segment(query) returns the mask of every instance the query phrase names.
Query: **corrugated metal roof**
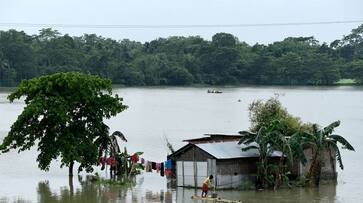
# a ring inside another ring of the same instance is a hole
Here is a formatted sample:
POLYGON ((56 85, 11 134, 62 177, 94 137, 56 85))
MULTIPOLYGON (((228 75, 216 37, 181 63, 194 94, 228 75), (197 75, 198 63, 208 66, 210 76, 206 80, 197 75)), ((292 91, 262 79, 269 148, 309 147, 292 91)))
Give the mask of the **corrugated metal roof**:
MULTIPOLYGON (((242 151, 241 148, 246 146, 244 145, 238 145, 237 142, 218 142, 214 143, 208 143, 194 144, 198 147, 218 159, 227 159, 240 158, 255 157, 259 157, 259 155, 258 150, 254 149, 251 149, 247 151, 242 151)), ((276 152, 273 152, 272 157, 279 157, 283 154, 282 153, 278 151, 274 151, 276 152)))

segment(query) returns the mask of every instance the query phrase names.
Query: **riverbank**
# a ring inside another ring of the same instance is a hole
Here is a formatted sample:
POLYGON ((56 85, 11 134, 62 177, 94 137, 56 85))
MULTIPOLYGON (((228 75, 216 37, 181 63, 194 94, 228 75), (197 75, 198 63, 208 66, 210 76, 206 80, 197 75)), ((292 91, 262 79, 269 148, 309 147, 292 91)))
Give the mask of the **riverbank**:
MULTIPOLYGON (((346 79, 341 79, 333 83, 328 85, 324 84, 325 85, 317 84, 293 84, 295 85, 287 84, 268 84, 270 83, 262 84, 245 83, 237 84, 213 85, 207 84, 203 84, 195 83, 197 84, 179 85, 126 85, 117 83, 113 83, 112 87, 117 88, 161 88, 180 87, 184 87, 205 88, 228 88, 249 87, 302 87, 324 87, 345 86, 363 86, 363 84, 361 84, 357 82, 353 79, 345 78, 346 79)), ((8 90, 9 89, 13 90, 19 84, 15 84, 11 86, 0 86, 0 91, 8 90)))

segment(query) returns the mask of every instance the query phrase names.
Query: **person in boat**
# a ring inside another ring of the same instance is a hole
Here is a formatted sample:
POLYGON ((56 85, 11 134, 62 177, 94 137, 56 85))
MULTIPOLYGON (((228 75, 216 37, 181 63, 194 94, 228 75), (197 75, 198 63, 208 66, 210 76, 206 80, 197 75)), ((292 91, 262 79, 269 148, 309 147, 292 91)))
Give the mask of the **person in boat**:
POLYGON ((202 190, 201 198, 202 196, 202 198, 207 197, 208 191, 210 187, 213 187, 212 183, 213 177, 213 175, 211 175, 203 181, 202 190))

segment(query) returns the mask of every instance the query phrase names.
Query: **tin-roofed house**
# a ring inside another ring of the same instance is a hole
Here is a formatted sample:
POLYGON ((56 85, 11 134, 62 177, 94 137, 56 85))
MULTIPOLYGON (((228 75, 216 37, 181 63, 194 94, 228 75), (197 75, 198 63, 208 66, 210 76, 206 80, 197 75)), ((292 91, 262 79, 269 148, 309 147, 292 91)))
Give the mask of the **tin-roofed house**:
MULTIPOLYGON (((189 143, 172 154, 168 157, 176 161, 176 172, 177 186, 188 187, 200 187, 204 179, 210 175, 214 175, 215 179, 216 188, 223 189, 240 187, 243 182, 246 181, 254 182, 257 171, 256 163, 258 160, 259 155, 257 150, 253 149, 246 151, 241 150, 244 145, 238 145, 239 135, 234 136, 220 135, 217 136, 209 135, 209 137, 187 140, 189 143)), ((276 158, 276 162, 281 156, 281 152, 276 151, 272 155, 272 159, 276 158)))
MULTIPOLYGON (((177 186, 186 187, 201 187, 201 183, 207 176, 212 175, 215 177, 216 188, 222 189, 233 188, 237 188, 247 181, 251 182, 255 182, 255 176, 257 173, 257 164, 259 156, 258 151, 254 149, 243 151, 244 145, 238 145, 238 141, 241 139, 241 135, 206 134, 204 137, 184 140, 187 144, 172 154, 167 157, 175 161, 175 171, 177 186)), ((321 179, 326 180, 336 180, 337 175, 336 168, 336 157, 329 156, 336 153, 334 150, 330 151, 326 151, 323 155, 323 162, 321 179)), ((312 153, 311 149, 305 149, 305 154, 307 161, 305 166, 296 161, 290 169, 292 178, 304 175, 308 172, 312 159, 312 153)), ((278 162, 281 157, 282 153, 276 150, 271 157, 271 161, 278 162)))

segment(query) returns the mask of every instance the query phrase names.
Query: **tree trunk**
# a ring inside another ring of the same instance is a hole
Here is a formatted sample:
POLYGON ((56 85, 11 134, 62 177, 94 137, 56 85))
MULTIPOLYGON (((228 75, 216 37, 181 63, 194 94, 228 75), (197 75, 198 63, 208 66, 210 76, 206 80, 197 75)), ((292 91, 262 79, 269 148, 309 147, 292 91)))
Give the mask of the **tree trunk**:
POLYGON ((319 150, 315 150, 314 157, 313 155, 313 160, 310 167, 307 178, 308 178, 308 182, 310 186, 318 186, 320 182, 321 169, 322 165, 321 154, 322 152, 319 150))
POLYGON ((74 192, 73 180, 73 176, 69 176, 69 184, 70 196, 73 196, 74 192))
POLYGON ((71 161, 69 167, 69 175, 70 177, 73 176, 73 171, 74 161, 71 161))
POLYGON ((276 174, 274 186, 274 190, 277 190, 278 188, 282 183, 283 166, 284 160, 284 155, 282 152, 282 154, 279 161, 278 170, 276 174))
POLYGON ((260 162, 261 163, 262 173, 260 175, 261 181, 261 185, 263 189, 267 188, 268 187, 267 180, 268 173, 267 166, 268 164, 267 159, 266 161, 263 157, 260 162))

